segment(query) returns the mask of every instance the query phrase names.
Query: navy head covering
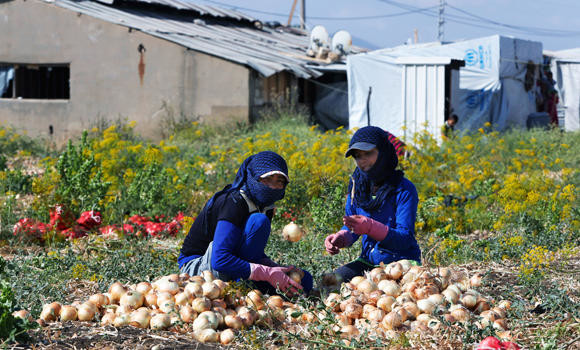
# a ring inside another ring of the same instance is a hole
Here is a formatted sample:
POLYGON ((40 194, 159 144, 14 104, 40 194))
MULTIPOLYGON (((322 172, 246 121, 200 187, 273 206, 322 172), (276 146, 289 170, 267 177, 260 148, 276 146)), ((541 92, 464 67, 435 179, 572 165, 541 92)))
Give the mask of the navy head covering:
POLYGON ((351 139, 345 157, 351 156, 354 150, 358 149, 367 151, 376 147, 378 150, 378 156, 376 162, 368 171, 364 171, 357 167, 352 175, 352 180, 349 185, 349 191, 352 195, 351 200, 353 204, 358 206, 367 211, 371 211, 375 210, 381 206, 388 195, 398 187, 404 175, 401 170, 396 170, 398 163, 398 158, 396 154, 395 149, 388 139, 387 133, 379 127, 372 126, 368 126, 357 130, 351 139), (373 199, 372 190, 374 186, 376 189, 375 195, 373 199))
POLYGON ((274 152, 270 151, 263 151, 246 158, 238 170, 236 177, 233 183, 227 186, 221 191, 217 193, 210 199, 209 206, 213 205, 213 199, 220 194, 242 189, 247 196, 259 207, 263 209, 268 206, 272 205, 277 201, 283 199, 285 194, 285 188, 281 189, 273 189, 258 181, 262 175, 270 173, 282 173, 288 181, 288 170, 286 162, 281 156, 274 152))

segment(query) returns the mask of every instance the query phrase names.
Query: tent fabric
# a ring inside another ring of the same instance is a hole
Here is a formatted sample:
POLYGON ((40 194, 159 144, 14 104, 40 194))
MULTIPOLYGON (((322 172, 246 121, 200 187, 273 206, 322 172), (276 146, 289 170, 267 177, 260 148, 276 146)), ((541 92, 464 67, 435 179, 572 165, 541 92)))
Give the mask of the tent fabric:
POLYGON ((542 63, 542 43, 495 35, 488 37, 446 44, 434 43, 415 46, 405 46, 379 50, 347 57, 347 70, 349 90, 349 128, 360 127, 369 124, 379 126, 396 134, 401 134, 404 129, 401 83, 403 66, 394 61, 401 57, 421 57, 436 56, 464 60, 466 65, 460 69, 459 88, 455 87, 451 102, 451 111, 459 116, 457 130, 474 130, 480 127, 486 122, 492 123, 495 129, 502 130, 513 127, 524 128, 529 114, 536 111, 534 90, 526 88, 526 74, 529 60, 536 65, 542 63), (367 107, 369 88, 373 90, 367 107), (370 117, 366 114, 369 109, 370 117))
POLYGON ((553 73, 559 95, 559 109, 563 110, 564 118, 563 117, 564 129, 567 131, 575 131, 580 130, 580 48, 572 49, 548 53, 552 58, 551 69, 553 73))

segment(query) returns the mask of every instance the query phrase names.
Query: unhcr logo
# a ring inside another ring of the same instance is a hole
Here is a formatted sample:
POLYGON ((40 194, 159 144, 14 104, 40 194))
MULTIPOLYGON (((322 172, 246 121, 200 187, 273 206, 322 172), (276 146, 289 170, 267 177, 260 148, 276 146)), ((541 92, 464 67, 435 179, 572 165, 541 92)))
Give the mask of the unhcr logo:
POLYGON ((464 59, 466 66, 479 66, 480 69, 491 68, 491 50, 488 46, 487 51, 482 45, 478 45, 477 49, 469 49, 465 50, 464 59))

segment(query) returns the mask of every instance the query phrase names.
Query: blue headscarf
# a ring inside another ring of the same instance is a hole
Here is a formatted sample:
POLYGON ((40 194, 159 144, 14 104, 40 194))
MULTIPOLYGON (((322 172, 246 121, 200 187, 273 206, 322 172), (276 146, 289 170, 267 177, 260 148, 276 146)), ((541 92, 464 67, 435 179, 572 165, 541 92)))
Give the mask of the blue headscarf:
POLYGON ((398 163, 398 158, 396 154, 394 146, 389 142, 387 133, 379 127, 372 126, 368 126, 357 130, 351 139, 346 156, 350 156, 350 147, 356 144, 373 144, 378 150, 378 155, 377 160, 371 169, 364 171, 357 167, 353 173, 348 192, 355 195, 351 199, 353 204, 362 208, 367 211, 372 211, 378 209, 383 203, 390 193, 398 187, 403 177, 404 173, 400 170, 396 170, 398 163), (378 186, 374 198, 372 196, 372 190, 373 186, 378 186))
POLYGON ((285 188, 281 189, 273 189, 264 184, 259 182, 260 176, 272 172, 282 172, 288 179, 288 170, 286 162, 281 156, 274 152, 270 151, 263 151, 246 158, 240 167, 233 183, 227 186, 221 191, 215 194, 208 203, 210 208, 213 204, 213 200, 219 195, 241 189, 256 205, 262 209, 273 204, 277 201, 283 199, 285 194, 285 188))

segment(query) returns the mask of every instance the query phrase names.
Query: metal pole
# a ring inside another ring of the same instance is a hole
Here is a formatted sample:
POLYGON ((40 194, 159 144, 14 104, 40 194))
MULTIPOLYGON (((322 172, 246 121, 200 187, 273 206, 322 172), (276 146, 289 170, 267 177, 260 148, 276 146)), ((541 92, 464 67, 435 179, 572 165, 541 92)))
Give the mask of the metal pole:
POLYGON ((445 0, 440 0, 439 12, 438 23, 438 41, 442 42, 444 39, 444 27, 443 27, 445 22, 444 18, 444 14, 445 4, 446 6, 445 0))
POLYGON ((305 28, 306 19, 305 8, 305 0, 301 0, 301 21, 300 28, 304 30, 305 28))

